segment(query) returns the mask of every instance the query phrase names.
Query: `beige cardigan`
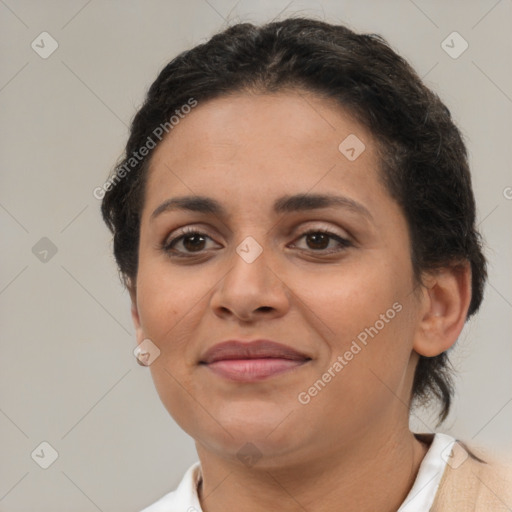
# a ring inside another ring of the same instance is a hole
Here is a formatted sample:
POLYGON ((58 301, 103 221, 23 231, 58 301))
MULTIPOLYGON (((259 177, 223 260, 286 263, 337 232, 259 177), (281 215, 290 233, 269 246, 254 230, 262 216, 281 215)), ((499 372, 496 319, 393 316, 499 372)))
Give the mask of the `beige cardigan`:
POLYGON ((459 441, 455 444, 446 467, 430 512, 512 512, 512 465, 499 460, 486 454, 482 450, 475 447, 470 448, 465 444, 459 441))

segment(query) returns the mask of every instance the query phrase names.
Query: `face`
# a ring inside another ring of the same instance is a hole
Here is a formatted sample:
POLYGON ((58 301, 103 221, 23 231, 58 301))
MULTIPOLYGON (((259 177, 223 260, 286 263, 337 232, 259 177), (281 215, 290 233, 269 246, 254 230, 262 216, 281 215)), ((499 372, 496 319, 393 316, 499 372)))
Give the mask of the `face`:
POLYGON ((139 263, 133 312, 138 344, 148 337, 161 353, 149 367, 161 400, 176 422, 195 439, 198 449, 233 459, 246 443, 253 443, 269 462, 305 460, 347 445, 378 431, 406 425, 415 358, 412 348, 421 310, 414 289, 406 219, 379 179, 379 160, 373 136, 336 104, 303 91, 260 95, 242 93, 198 104, 170 133, 152 155, 141 220, 139 263), (201 363, 206 351, 218 343, 233 339, 245 342, 262 339, 275 341, 301 353, 307 359, 267 376, 251 380, 234 380, 201 363), (172 207, 167 201, 185 196, 202 196, 218 203, 219 212, 193 206, 172 207), (297 194, 341 197, 337 202, 292 200, 297 194))

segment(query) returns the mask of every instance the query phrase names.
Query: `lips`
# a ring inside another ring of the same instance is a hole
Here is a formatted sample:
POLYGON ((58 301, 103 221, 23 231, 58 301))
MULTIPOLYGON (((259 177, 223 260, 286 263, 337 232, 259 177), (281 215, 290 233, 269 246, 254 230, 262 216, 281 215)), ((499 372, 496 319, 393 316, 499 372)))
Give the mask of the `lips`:
POLYGON ((265 379, 291 370, 308 362, 311 358, 305 354, 288 346, 268 340, 256 340, 249 342, 244 342, 236 340, 229 340, 213 346, 204 353, 200 360, 200 364, 205 365, 215 373, 231 380, 250 382, 265 379))

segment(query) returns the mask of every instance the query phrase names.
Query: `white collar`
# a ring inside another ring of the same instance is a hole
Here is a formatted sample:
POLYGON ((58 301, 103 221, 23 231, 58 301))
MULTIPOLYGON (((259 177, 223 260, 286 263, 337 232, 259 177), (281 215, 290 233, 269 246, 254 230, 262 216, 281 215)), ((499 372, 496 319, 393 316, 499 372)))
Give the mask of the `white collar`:
MULTIPOLYGON (((428 512, 432 505, 448 459, 455 441, 453 437, 436 432, 430 447, 421 464, 414 484, 403 503, 397 512, 428 512)), ((167 494, 140 512, 202 512, 198 495, 197 488, 201 478, 200 462, 196 462, 186 471, 177 489, 167 494)))
POLYGON ((437 491, 453 446, 455 442, 454 438, 446 434, 436 433, 428 451, 423 459, 413 486, 397 512, 428 512, 433 504, 437 491))
POLYGON ((170 492, 148 507, 140 512, 202 512, 197 491, 198 484, 201 478, 200 462, 196 462, 186 471, 179 485, 175 491, 170 492))

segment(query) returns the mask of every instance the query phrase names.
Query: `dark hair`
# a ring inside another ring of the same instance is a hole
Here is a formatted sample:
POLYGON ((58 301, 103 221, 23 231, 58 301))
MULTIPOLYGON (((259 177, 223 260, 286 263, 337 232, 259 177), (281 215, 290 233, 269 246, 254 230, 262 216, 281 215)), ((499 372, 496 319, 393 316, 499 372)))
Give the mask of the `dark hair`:
MULTIPOLYGON (((420 283, 423 271, 470 263, 472 275, 472 294, 468 318, 479 308, 487 275, 486 264, 475 222, 475 205, 465 145, 449 111, 436 94, 429 90, 406 61, 394 52, 383 38, 374 34, 358 34, 343 26, 305 18, 295 18, 267 24, 259 27, 246 23, 231 26, 208 41, 180 54, 165 66, 149 89, 145 102, 134 117, 124 156, 111 178, 102 202, 102 216, 113 234, 114 254, 126 287, 134 287, 137 271, 140 216, 144 198, 144 187, 151 150, 146 157, 135 161, 132 156, 151 139, 156 127, 165 125, 174 113, 193 98, 199 102, 240 91, 271 92, 291 89, 308 91, 336 100, 372 133, 380 149, 382 165, 381 174, 388 191, 400 206, 407 221, 411 240, 411 257, 416 283, 420 283), (128 161, 132 168, 127 172, 128 161)), ((432 357, 420 357, 415 373, 411 398, 425 404, 434 396, 441 402, 441 422, 448 415, 453 393, 453 386, 447 353, 432 357)))

